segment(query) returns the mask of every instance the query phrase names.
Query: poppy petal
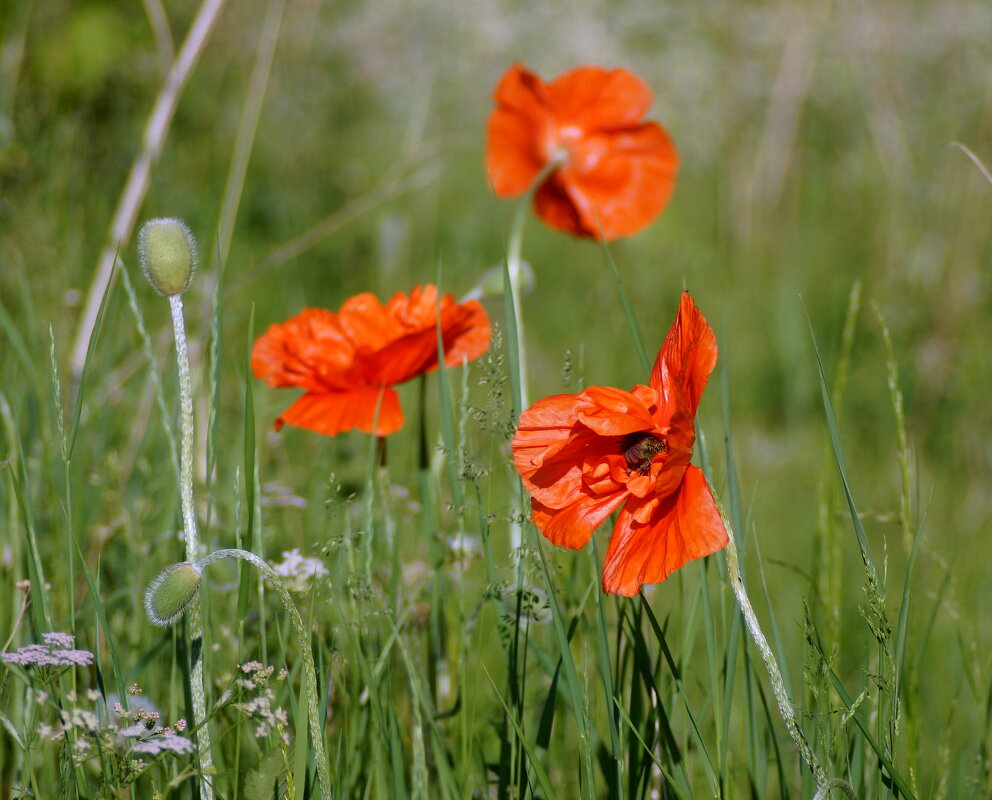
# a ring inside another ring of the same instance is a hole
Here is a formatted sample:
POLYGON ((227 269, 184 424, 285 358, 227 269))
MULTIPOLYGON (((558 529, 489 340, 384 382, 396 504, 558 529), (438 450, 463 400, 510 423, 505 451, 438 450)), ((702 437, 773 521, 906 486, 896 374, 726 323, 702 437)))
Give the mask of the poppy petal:
POLYGON ((672 415, 679 408, 688 416, 690 425, 695 416, 700 398, 717 360, 717 345, 714 333, 688 293, 683 291, 675 320, 660 350, 651 374, 650 385, 657 390, 665 408, 663 414, 672 415))
POLYGON ((648 87, 639 77, 624 69, 609 70, 595 66, 583 66, 571 70, 557 77, 547 85, 547 97, 556 119, 560 125, 573 126, 587 132, 629 127, 636 124, 647 114, 652 102, 652 94, 648 87))
POLYGON ((546 88, 542 79, 516 63, 503 76, 494 93, 497 106, 487 120, 487 143, 485 163, 496 196, 518 196, 529 188, 547 160, 546 145, 553 130, 553 123, 547 107, 546 88))
POLYGON ((567 186, 561 179, 559 169, 541 184, 534 196, 534 211, 543 222, 553 229, 577 236, 588 237, 595 236, 583 220, 567 186))
POLYGON ((579 421, 601 436, 621 436, 632 432, 650 430, 655 427, 656 423, 649 410, 637 396, 630 392, 610 387, 593 386, 586 389, 578 396, 582 399, 590 401, 579 406, 578 417, 579 421))
POLYGON ((356 428, 380 436, 386 436, 401 429, 404 419, 397 392, 390 387, 378 388, 369 387, 337 392, 318 393, 308 393, 299 398, 276 419, 275 427, 278 431, 284 424, 305 428, 320 434, 331 436, 356 428))
POLYGON ((468 300, 457 305, 450 296, 442 299, 442 337, 444 345, 446 366, 455 367, 477 358, 487 351, 491 343, 492 333, 488 315, 483 306, 476 300, 468 300), (445 306, 445 300, 450 300, 449 306, 445 306))
POLYGON ((336 314, 322 309, 310 308, 282 323, 274 324, 254 343, 251 360, 254 375, 274 387, 298 387, 313 391, 320 391, 339 387, 334 377, 350 365, 354 356, 354 346, 341 329, 336 314))
MULTIPOLYGON (((435 292, 428 307, 429 315, 424 313, 424 307, 403 306, 388 308, 390 321, 383 325, 393 325, 395 330, 407 330, 411 331, 397 337, 377 351, 363 348, 355 358, 355 369, 349 375, 356 382, 371 385, 402 383, 415 377, 437 369, 438 364, 435 292)), ((475 299, 459 304, 449 294, 441 299, 441 338, 446 353, 445 364, 451 368, 479 357, 489 348, 492 332, 485 309, 475 299)), ((357 317, 348 321, 358 324, 357 317)))
MULTIPOLYGON (((646 123, 632 129, 583 137, 572 145, 570 159, 556 174, 557 182, 573 205, 580 227, 578 234, 608 240, 636 233, 652 222, 666 206, 673 191, 678 164, 677 152, 664 129, 655 123, 646 123)), ((550 224, 543 212, 556 213, 543 205, 551 198, 538 196, 536 210, 550 224)))
POLYGON ((605 592, 634 597, 643 584, 662 582, 673 572, 689 561, 716 552, 728 543, 728 535, 703 473, 697 467, 689 466, 678 490, 658 503, 648 522, 637 522, 639 501, 631 499, 619 513, 604 563, 602 585, 605 592))
POLYGON ((515 466, 526 481, 544 464, 545 460, 560 451, 572 436, 577 417, 577 394, 561 394, 544 398, 536 402, 521 414, 511 445, 515 466))
POLYGON ((542 534, 554 544, 572 549, 580 549, 586 544, 595 530, 626 498, 626 494, 621 492, 600 497, 585 495, 575 502, 563 509, 549 508, 532 498, 532 519, 542 534))
POLYGON ((515 465, 527 490, 540 505, 549 509, 563 509, 589 498, 600 498, 624 489, 623 484, 611 480, 608 467, 599 480, 589 480, 588 470, 606 458, 617 447, 614 437, 601 437, 584 427, 576 424, 577 409, 581 402, 578 395, 558 395, 539 400, 522 414, 511 446, 515 465))

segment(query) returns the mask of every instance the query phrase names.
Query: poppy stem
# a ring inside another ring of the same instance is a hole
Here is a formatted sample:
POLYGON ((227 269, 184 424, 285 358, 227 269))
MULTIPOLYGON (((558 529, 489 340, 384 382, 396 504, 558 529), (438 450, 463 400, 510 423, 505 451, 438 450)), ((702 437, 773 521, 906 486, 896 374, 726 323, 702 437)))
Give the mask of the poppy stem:
MULTIPOLYGON (((180 461, 180 489, 186 551, 186 560, 191 563, 197 560, 198 541, 193 503, 193 456, 194 426, 190 369, 181 293, 169 296, 175 338, 179 383, 181 436, 180 461)), ((200 776, 201 797, 205 800, 213 800, 213 789, 208 776, 212 771, 212 754, 207 720, 203 666, 203 646, 202 605, 198 598, 190 610, 187 630, 189 635, 188 649, 192 659, 190 677, 195 732, 200 776)))
POLYGON ((529 193, 518 206, 509 238, 506 259, 506 278, 509 285, 509 297, 507 327, 510 339, 510 346, 515 346, 517 361, 516 391, 517 413, 521 412, 528 406, 527 367, 524 326, 521 301, 521 288, 523 277, 523 269, 521 263, 523 232, 527 217, 529 193))
MULTIPOLYGON (((263 574, 275 588, 293 624, 299 643, 300 652, 303 663, 303 681, 306 687, 309 730, 314 759, 316 763, 320 800, 331 800, 332 794, 326 753, 323 737, 323 727, 320 717, 320 704, 312 648, 311 635, 303 621, 295 602, 279 576, 269 564, 254 553, 241 549, 223 549, 215 551, 197 562, 196 567, 201 570, 210 564, 226 558, 233 558, 248 562, 263 574)), ((296 747, 306 747, 306 737, 302 735, 297 738, 296 747)), ((297 776, 302 786, 304 776, 297 776)))
POLYGON ((829 783, 832 789, 841 785, 829 780, 797 722, 796 714, 776 659, 761 628, 747 594, 740 570, 739 558, 732 529, 721 507, 720 512, 728 533, 728 543, 725 550, 730 583, 747 628, 759 651, 767 669, 779 710, 789 734, 811 772, 818 787, 817 797, 826 796, 820 793, 829 783))

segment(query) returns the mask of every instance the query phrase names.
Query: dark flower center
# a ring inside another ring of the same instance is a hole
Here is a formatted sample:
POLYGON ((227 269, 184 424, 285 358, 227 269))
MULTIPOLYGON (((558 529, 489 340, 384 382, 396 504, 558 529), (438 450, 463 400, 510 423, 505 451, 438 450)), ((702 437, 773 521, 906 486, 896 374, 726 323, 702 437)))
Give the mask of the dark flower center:
POLYGON ((635 432, 623 436, 620 441, 621 451, 627 462, 628 468, 636 471, 642 475, 648 474, 653 460, 655 456, 668 450, 668 446, 666 442, 654 435, 641 432, 635 432))

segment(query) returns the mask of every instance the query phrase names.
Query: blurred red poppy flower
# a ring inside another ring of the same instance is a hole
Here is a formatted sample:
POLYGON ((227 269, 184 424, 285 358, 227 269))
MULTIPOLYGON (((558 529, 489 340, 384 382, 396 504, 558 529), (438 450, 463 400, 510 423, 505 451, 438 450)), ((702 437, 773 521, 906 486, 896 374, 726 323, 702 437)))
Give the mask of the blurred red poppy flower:
POLYGON ((557 545, 577 549, 584 546, 598 525, 619 509, 603 569, 602 584, 604 591, 633 597, 643 584, 659 582, 690 560, 713 553, 726 545, 729 537, 702 470, 690 464, 694 440, 694 419, 702 391, 718 357, 714 334, 688 294, 683 293, 677 317, 660 350, 647 386, 637 385, 630 392, 608 387, 590 387, 579 393, 542 398, 522 414, 512 446, 515 465, 531 498, 533 520, 544 536, 557 545))
POLYGON ((253 344, 252 367, 256 377, 275 387, 297 387, 306 390, 274 423, 277 430, 285 423, 327 435, 334 435, 355 428, 384 437, 400 429, 404 420, 397 393, 392 386, 438 368, 438 312, 446 366, 455 366, 478 357, 489 347, 491 336, 490 322, 484 308, 475 300, 459 304, 448 294, 438 299, 435 285, 416 286, 408 296, 399 291, 384 306, 372 293, 363 293, 348 299, 337 313, 311 307, 283 323, 275 324, 253 344))
POLYGON ((573 234, 610 240, 638 232, 654 220, 665 207, 673 189, 678 163, 676 150, 665 130, 658 123, 641 121, 653 102, 651 92, 642 80, 626 70, 585 66, 570 70, 548 83, 516 63, 504 74, 493 95, 497 106, 488 119, 486 167, 497 196, 519 196, 528 190, 544 169, 552 170, 537 189, 534 202, 537 215, 552 227, 573 234))

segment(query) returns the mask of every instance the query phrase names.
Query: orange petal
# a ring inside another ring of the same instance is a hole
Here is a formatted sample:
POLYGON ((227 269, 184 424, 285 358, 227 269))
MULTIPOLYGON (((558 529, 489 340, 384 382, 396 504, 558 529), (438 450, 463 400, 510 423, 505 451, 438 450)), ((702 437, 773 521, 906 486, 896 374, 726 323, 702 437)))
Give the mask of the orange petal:
POLYGON ((526 480, 543 465, 545 459, 561 450, 572 435, 577 416, 577 394, 561 394, 547 397, 537 401, 521 414, 511 445, 515 467, 526 480))
POLYGON ((582 66, 564 73, 549 83, 546 89, 549 103, 558 124, 578 127, 587 132, 629 127, 639 122, 649 110, 652 102, 651 91, 639 77, 624 69, 609 70, 594 66, 582 66))
POLYGON ((728 536, 703 473, 696 467, 689 465, 679 490, 659 503, 649 521, 640 524, 635 518, 640 502, 632 499, 619 513, 604 563, 602 583, 604 592, 634 596, 643 585, 664 581, 671 573, 689 561, 715 552, 727 544, 728 536))
POLYGON ((454 367, 477 358, 487 351, 491 343, 492 333, 489 317, 483 306, 477 300, 470 300, 456 305, 450 296, 442 299, 442 337, 444 346, 446 366, 454 367), (445 306, 444 301, 451 299, 450 305, 445 306))
POLYGON ((256 377, 275 387, 296 386, 313 392, 340 387, 334 379, 351 366, 355 348, 340 326, 336 313, 322 309, 310 308, 282 323, 274 324, 255 342, 252 352, 252 368, 256 377))
POLYGON ((562 509, 553 509, 543 505, 537 499, 532 499, 532 517, 535 524, 545 537, 556 545, 578 550, 585 545, 597 527, 626 499, 627 495, 621 491, 613 494, 600 497, 585 495, 570 505, 562 509))
MULTIPOLYGON (((645 123, 634 128, 585 136, 571 146, 571 158, 555 175, 558 186, 566 194, 574 209, 581 235, 609 240, 636 233, 652 222, 666 206, 673 190, 679 157, 665 130, 655 123, 645 123)), ((536 197, 536 210, 545 219, 545 211, 560 214, 560 209, 544 205, 554 197, 540 194, 536 197)))
POLYGON ((370 351, 379 350, 407 332, 397 320, 395 314, 389 313, 376 296, 370 292, 363 292, 348 299, 343 303, 339 312, 339 323, 342 329, 356 345, 370 351))
MULTIPOLYGON (((386 307, 390 321, 384 325, 391 326, 397 335, 375 352, 363 346, 355 360, 355 369, 350 375, 354 383, 369 385, 397 384, 438 368, 437 312, 436 289, 428 285, 422 293, 412 294, 408 302, 398 302, 395 296, 386 307)), ((446 365, 455 366, 466 360, 475 359, 487 349, 491 340, 491 330, 488 316, 482 306, 474 300, 458 305, 450 295, 441 298, 441 334, 446 353, 446 365)))
POLYGON ((580 405, 578 411, 578 420, 596 433, 602 436, 620 436, 637 431, 651 430, 656 424, 649 410, 637 396, 630 392, 610 387, 600 387, 595 386, 586 388, 579 396, 580 400, 590 401, 580 405))
POLYGON ((515 466, 520 474, 527 490, 538 503, 551 509, 563 509, 572 504, 593 497, 599 498, 623 490, 623 484, 611 480, 608 466, 594 488, 588 484, 585 473, 589 464, 603 460, 617 447, 613 437, 600 437, 584 426, 576 425, 577 395, 558 395, 540 400, 523 413, 511 445, 515 466))
POLYGON ((594 236, 593 232, 587 228, 566 186, 562 181, 559 170, 550 175, 540 186, 534 196, 534 210, 544 223, 554 229, 577 236, 585 237, 594 236))
POLYGON ((657 390, 662 401, 664 415, 671 416, 678 408, 686 414, 691 427, 703 391, 717 360, 717 347, 715 335, 689 294, 683 291, 676 318, 660 350, 651 374, 650 385, 657 390))
POLYGON ((274 422, 277 431, 284 423, 308 429, 320 434, 331 436, 356 428, 380 436, 385 436, 400 430, 404 420, 397 393, 390 386, 383 389, 373 388, 360 388, 347 391, 323 393, 306 393, 295 402, 274 422), (382 397, 376 421, 376 412, 380 402, 382 397))
POLYGON ((547 107, 546 88, 540 78, 516 63, 503 76, 494 93, 497 108, 492 112, 487 122, 486 170, 497 196, 518 196, 528 189, 546 162, 545 144, 553 129, 553 123, 547 107))

